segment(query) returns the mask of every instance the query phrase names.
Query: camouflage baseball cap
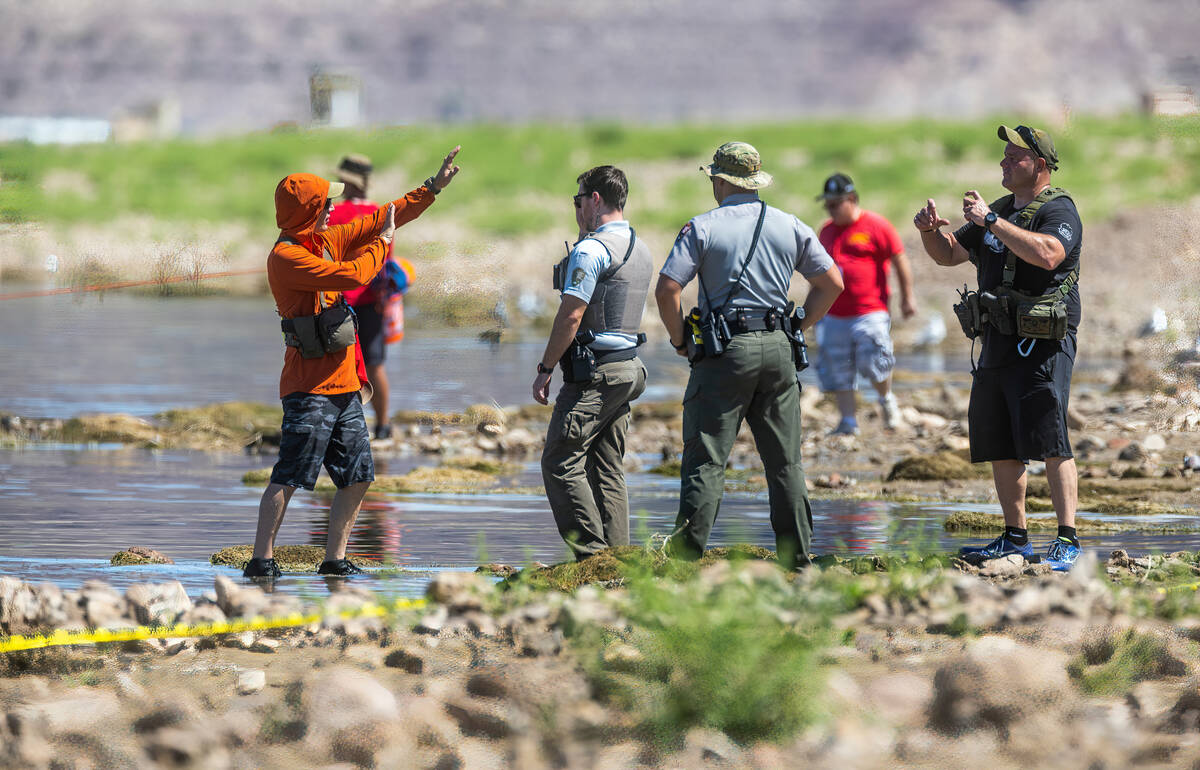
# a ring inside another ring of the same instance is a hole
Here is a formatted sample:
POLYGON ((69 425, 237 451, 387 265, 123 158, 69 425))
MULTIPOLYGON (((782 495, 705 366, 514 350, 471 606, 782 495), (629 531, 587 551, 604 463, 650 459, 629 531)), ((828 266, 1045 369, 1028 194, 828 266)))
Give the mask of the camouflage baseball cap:
POLYGON ((741 188, 755 190, 769 186, 773 181, 771 175, 761 170, 760 154, 753 146, 747 143, 734 141, 721 145, 714 154, 712 164, 699 168, 709 176, 721 178, 741 188))
POLYGON ((998 137, 1002 140, 1031 151, 1045 160, 1049 169, 1058 170, 1058 159, 1052 138, 1048 133, 1043 130, 1020 125, 1014 129, 1001 125, 998 129, 998 137))

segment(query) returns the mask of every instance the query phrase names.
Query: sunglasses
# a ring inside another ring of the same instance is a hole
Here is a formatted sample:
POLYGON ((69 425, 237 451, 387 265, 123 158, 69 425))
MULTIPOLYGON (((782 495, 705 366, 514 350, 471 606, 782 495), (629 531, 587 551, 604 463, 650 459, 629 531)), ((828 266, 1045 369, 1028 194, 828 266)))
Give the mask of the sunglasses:
POLYGON ((592 193, 588 192, 589 193, 580 193, 573 196, 574 207, 579 210, 582 206, 582 200, 590 197, 592 193))
POLYGON ((1045 160, 1049 160, 1042 150, 1031 128, 1023 125, 1018 125, 1014 130, 1037 155, 1045 160))

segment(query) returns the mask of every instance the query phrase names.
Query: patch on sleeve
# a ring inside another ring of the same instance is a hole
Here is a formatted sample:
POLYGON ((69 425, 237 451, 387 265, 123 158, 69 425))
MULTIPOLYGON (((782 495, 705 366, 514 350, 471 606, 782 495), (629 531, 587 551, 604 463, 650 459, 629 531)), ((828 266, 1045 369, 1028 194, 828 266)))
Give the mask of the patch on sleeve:
POLYGON ((677 243, 684 238, 687 234, 691 232, 692 226, 690 221, 683 226, 675 239, 677 243))
POLYGON ((1058 233, 1064 240, 1071 241, 1073 237, 1073 231, 1069 223, 1063 221, 1058 227, 1058 233))
POLYGON ((585 270, 581 267, 576 267, 572 274, 570 287, 577 287, 581 285, 585 277, 585 270))

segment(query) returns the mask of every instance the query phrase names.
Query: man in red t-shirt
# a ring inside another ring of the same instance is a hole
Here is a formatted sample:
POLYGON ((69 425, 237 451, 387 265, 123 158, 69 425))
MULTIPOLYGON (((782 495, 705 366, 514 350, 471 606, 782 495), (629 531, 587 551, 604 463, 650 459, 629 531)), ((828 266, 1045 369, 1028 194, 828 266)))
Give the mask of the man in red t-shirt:
POLYGON ((890 328, 888 273, 891 266, 895 266, 901 294, 901 311, 905 319, 916 313, 911 269, 897 231, 884 217, 860 207, 858 193, 851 178, 838 172, 828 178, 817 200, 822 201, 831 218, 820 230, 820 241, 842 272, 845 288, 818 327, 819 357, 816 369, 822 390, 835 393, 841 418, 833 433, 851 435, 859 432, 855 415, 857 375, 872 383, 878 395, 885 427, 893 431, 900 423, 898 404, 891 390, 891 377, 894 359, 890 328))
MULTIPOLYGON (((359 340, 368 379, 374 389, 371 402, 376 417, 375 436, 379 439, 390 439, 389 408, 390 388, 385 366, 386 352, 384 313, 386 270, 382 270, 368 285, 343 292, 346 300, 357 314, 359 340)), ((374 167, 368 157, 352 153, 342 159, 337 170, 338 179, 345 185, 344 199, 335 205, 330 213, 330 226, 345 224, 375 213, 380 206, 367 198, 367 186, 374 167)), ((387 260, 394 260, 391 243, 387 249, 387 260)))

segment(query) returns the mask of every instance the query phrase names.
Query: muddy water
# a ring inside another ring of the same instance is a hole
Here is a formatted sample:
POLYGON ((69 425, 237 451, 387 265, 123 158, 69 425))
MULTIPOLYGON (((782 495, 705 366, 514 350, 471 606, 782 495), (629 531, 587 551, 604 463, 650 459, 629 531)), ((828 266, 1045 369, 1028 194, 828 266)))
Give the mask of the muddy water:
MULTIPOLYGON (((119 585, 150 579, 180 579, 193 595, 211 588, 213 574, 235 572, 207 564, 208 555, 227 545, 251 542, 260 490, 239 483, 244 471, 269 465, 274 458, 231 454, 146 450, 116 447, 42 446, 0 450, 0 574, 55 581, 68 588, 95 576, 119 585), (131 544, 158 548, 179 562, 171 567, 111 568, 106 560, 131 544)), ((271 304, 260 299, 205 298, 164 300, 120 294, 77 299, 58 297, 0 303, 0 325, 20 333, 0 334, 0 410, 35 417, 66 417, 85 412, 122 412, 147 416, 167 408, 234 400, 269 402, 275 398, 282 349, 271 304)), ((566 555, 543 497, 531 495, 370 495, 353 536, 353 548, 410 571, 379 579, 387 591, 419 592, 424 568, 472 568, 481 558, 512 563, 562 560, 566 555)), ((478 402, 523 403, 545 339, 533 336, 493 346, 471 334, 418 331, 389 352, 388 371, 393 384, 393 407, 453 411, 478 402)), ((906 549, 915 544, 956 549, 964 540, 945 534, 940 523, 955 507, 877 502, 814 501, 816 552, 861 552, 906 549)), ((725 498, 711 544, 746 542, 773 547, 765 493, 730 493, 725 498)), ((678 480, 631 473, 629 482, 634 532, 669 532, 677 505, 678 480)), ((294 498, 278 542, 324 544, 328 497, 300 492, 294 498)), ((644 355, 650 374, 647 401, 679 398, 687 366, 664 345, 648 345, 644 355)), ((1197 536, 1124 533, 1088 539, 1084 544, 1102 551, 1121 546, 1136 552, 1200 547, 1197 536)), ((901 358, 900 367, 920 371, 940 370, 945 362, 935 356, 901 358)), ((288 577, 281 590, 306 592, 327 590, 315 577, 288 577)), ((404 474, 420 460, 379 458, 379 473, 404 474)), ((529 464, 510 482, 527 487, 541 484, 536 464, 529 464)))

